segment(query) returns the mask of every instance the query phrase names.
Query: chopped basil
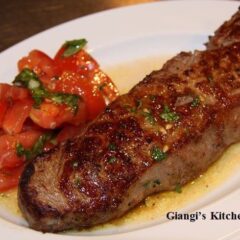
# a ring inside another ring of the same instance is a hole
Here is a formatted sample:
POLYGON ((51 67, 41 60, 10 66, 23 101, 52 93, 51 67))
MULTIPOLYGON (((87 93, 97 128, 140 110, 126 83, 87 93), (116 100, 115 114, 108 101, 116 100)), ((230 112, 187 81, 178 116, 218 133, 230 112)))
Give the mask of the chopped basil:
POLYGON ((159 185, 161 184, 159 183, 161 183, 159 179, 156 179, 156 181, 155 179, 153 183, 159 185))
POLYGON ((156 100, 156 96, 154 95, 149 95, 150 100, 154 102, 156 100))
POLYGON ((175 187, 175 192, 180 193, 182 193, 182 188, 180 184, 178 183, 175 187))
POLYGON ((199 96, 196 96, 191 103, 192 108, 193 107, 195 107, 199 106, 200 102, 200 100, 199 96))
POLYGON ((87 44, 87 40, 85 39, 80 39, 76 40, 66 41, 66 42, 63 46, 65 47, 65 51, 64 51, 62 56, 64 57, 68 57, 73 55, 78 52, 87 44))
POLYGON ((151 124, 152 125, 153 125, 157 122, 156 121, 154 117, 151 112, 152 111, 143 111, 142 115, 143 114, 144 117, 145 115, 145 120, 151 124))
POLYGON ((150 152, 151 154, 152 159, 156 161, 159 161, 164 160, 167 156, 167 154, 162 151, 159 147, 155 146, 153 147, 152 147, 150 152))
POLYGON ((209 75, 208 77, 207 75, 207 79, 210 83, 211 82, 213 81, 213 77, 209 75))
POLYGON ((75 187, 79 187, 81 185, 81 181, 79 177, 77 177, 74 179, 74 183, 75 187))
POLYGON ((75 114, 77 112, 78 108, 78 104, 79 96, 73 94, 59 93, 50 93, 48 97, 50 99, 55 103, 60 104, 65 104, 69 106, 75 114))
POLYGON ((62 93, 58 93, 50 92, 46 89, 45 89, 37 75, 31 70, 26 68, 25 68, 18 74, 13 82, 14 85, 27 88, 31 91, 32 98, 33 98, 35 103, 34 106, 37 107, 45 100, 43 99, 49 99, 53 102, 57 104, 65 104, 69 106, 73 111, 75 113, 77 112, 78 108, 78 104, 79 96, 72 94, 62 93))
POLYGON ((108 162, 111 163, 113 163, 117 160, 116 157, 112 156, 113 157, 108 158, 108 162))
MULTIPOLYGON (((31 70, 27 68, 26 68, 22 70, 15 78, 13 82, 14 85, 21 87, 25 87, 31 89, 33 88, 30 88, 29 83, 32 81, 37 82, 41 85, 40 81, 39 80, 37 75, 31 70)), ((39 85, 38 87, 40 87, 39 85)))
POLYGON ((142 101, 140 100, 136 100, 136 107, 138 108, 142 107, 142 101))
POLYGON ((17 143, 16 148, 16 152, 18 156, 25 156, 27 161, 28 160, 35 158, 35 157, 43 152, 43 149, 46 142, 51 140, 54 136, 55 134, 52 132, 48 133, 46 133, 40 136, 31 149, 25 149, 21 143, 17 143))
POLYGON ((125 105, 123 106, 128 112, 132 113, 136 113, 137 109, 136 107, 133 107, 129 105, 125 105))
POLYGON ((110 143, 108 146, 108 149, 111 151, 115 151, 117 147, 114 143, 110 143))
POLYGON ((30 150, 25 149, 22 145, 21 143, 17 143, 16 148, 16 152, 18 156, 24 156, 24 154, 27 160, 30 158, 30 150))
POLYGON ((174 122, 178 120, 179 120, 180 117, 179 116, 176 112, 171 112, 171 111, 168 106, 164 106, 163 112, 160 115, 161 118, 167 122, 174 122))
POLYGON ((148 181, 144 183, 143 186, 144 188, 148 188, 150 184, 150 181, 148 181))
POLYGON ((156 185, 160 185, 161 184, 159 179, 155 179, 157 180, 153 180, 145 182, 143 185, 144 188, 147 188, 151 186, 152 187, 156 187, 156 185))

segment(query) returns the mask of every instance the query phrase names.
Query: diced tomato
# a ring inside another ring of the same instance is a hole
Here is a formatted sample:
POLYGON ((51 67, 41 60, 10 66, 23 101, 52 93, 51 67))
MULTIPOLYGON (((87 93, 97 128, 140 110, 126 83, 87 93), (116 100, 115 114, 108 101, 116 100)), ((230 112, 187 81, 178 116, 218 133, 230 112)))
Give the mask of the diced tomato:
POLYGON ((29 131, 21 132, 23 133, 13 135, 5 134, 0 136, 0 155, 4 153, 6 151, 14 149, 14 150, 16 149, 16 145, 17 143, 21 143, 25 148, 29 148, 29 147, 33 146, 33 145, 43 132, 44 131, 30 130, 29 131))
POLYGON ((31 148, 38 139, 44 132, 43 130, 30 130, 28 131, 22 132, 16 136, 17 142, 21 143, 22 144, 24 148, 31 148))
POLYGON ((78 108, 77 113, 72 116, 72 118, 67 121, 69 123, 75 126, 80 126, 86 123, 87 115, 86 105, 85 102, 84 102, 80 99, 78 103, 78 108))
POLYGON ((5 168, 13 168, 19 166, 24 163, 24 157, 21 157, 17 156, 16 151, 16 147, 17 143, 21 143, 22 144, 24 148, 31 148, 37 140, 43 133, 42 131, 30 130, 31 131, 26 131, 19 134, 13 135, 9 135, 7 134, 0 136, 0 169, 5 168))
POLYGON ((5 83, 0 83, 0 100, 8 100, 10 98, 14 100, 20 100, 25 99, 30 97, 29 91, 27 89, 20 87, 13 86, 5 83))
POLYGON ((57 139, 56 137, 58 143, 66 141, 66 140, 77 136, 82 132, 83 128, 82 126, 77 127, 75 126, 68 125, 64 127, 63 128, 59 133, 57 137, 57 139))
POLYGON ((14 168, 20 166, 24 163, 24 159, 25 160, 23 156, 17 156, 16 150, 14 148, 13 150, 9 150, 4 152, 4 153, 0 155, 0 169, 7 168, 14 168))
POLYGON ((54 60, 59 67, 60 71, 62 74, 66 71, 68 72, 72 72, 80 74, 82 78, 86 78, 91 85, 94 86, 95 90, 100 90, 101 92, 107 100, 111 102, 111 101, 115 100, 119 93, 116 87, 108 76, 100 70, 98 63, 85 51, 81 50, 75 54, 71 56, 67 57, 62 57, 63 53, 64 53, 65 49, 63 46, 58 52, 55 57, 54 60))
POLYGON ((27 57, 23 57, 18 63, 18 67, 20 71, 24 69, 24 68, 28 68, 32 70, 38 75, 42 82, 46 85, 50 83, 52 79, 59 75, 59 72, 58 67, 50 57, 41 51, 37 50, 32 50, 27 57))
POLYGON ((0 127, 2 127, 3 120, 8 107, 8 105, 6 101, 0 101, 0 127))
POLYGON ((98 86, 98 88, 106 99, 110 102, 114 101, 117 97, 119 94, 117 87, 115 85, 107 75, 99 69, 94 72, 94 75, 91 82, 93 85, 98 86))
POLYGON ((61 47, 54 58, 55 63, 58 65, 61 72, 61 73, 64 71, 76 72, 81 74, 85 76, 93 72, 93 70, 94 70, 99 67, 98 63, 86 52, 83 50, 81 50, 75 54, 74 54, 71 56, 67 57, 63 57, 63 52, 64 54, 65 48, 63 47, 61 47))
POLYGON ((61 76, 59 80, 56 81, 53 87, 53 90, 57 92, 61 92, 66 93, 75 94, 83 97, 86 107, 87 116, 87 120, 91 120, 95 118, 100 112, 102 112, 106 105, 105 102, 104 98, 97 88, 89 82, 89 79, 80 76, 79 74, 71 72, 64 72, 61 76))
POLYGON ((26 100, 19 100, 14 102, 12 106, 8 109, 5 115, 3 122, 3 128, 7 133, 12 134, 20 133, 22 129, 23 125, 25 121, 29 115, 32 105, 32 100, 28 99, 24 99, 26 100))
POLYGON ((53 129, 57 127, 57 117, 58 117, 60 112, 60 108, 58 105, 51 103, 42 103, 40 107, 41 108, 32 108, 30 113, 30 117, 34 123, 35 123, 41 127, 47 129, 53 129))
POLYGON ((79 101, 77 114, 75 115, 69 107, 64 105, 63 104, 59 105, 53 103, 47 102, 42 103, 39 109, 33 108, 31 110, 30 114, 30 118, 37 124, 43 128, 48 129, 54 129, 60 126, 64 123, 68 122, 74 125, 79 125, 85 122, 86 120, 86 115, 85 104, 79 101))
POLYGON ((6 134, 1 136, 0 137, 0 155, 1 155, 5 152, 12 149, 15 149, 16 145, 16 138, 15 136, 11 136, 11 135, 6 134))
POLYGON ((0 170, 0 192, 3 192, 8 190, 12 188, 17 186, 22 172, 23 170, 23 166, 20 166, 20 167, 9 170, 5 169, 0 170))

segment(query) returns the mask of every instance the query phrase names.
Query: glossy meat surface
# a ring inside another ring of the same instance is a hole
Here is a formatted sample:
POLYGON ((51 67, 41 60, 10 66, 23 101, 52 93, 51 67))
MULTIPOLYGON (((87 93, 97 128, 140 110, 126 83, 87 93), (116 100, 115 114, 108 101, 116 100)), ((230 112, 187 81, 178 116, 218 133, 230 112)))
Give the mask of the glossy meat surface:
MULTIPOLYGON (((110 104, 102 114, 86 128, 82 135, 57 147, 50 152, 40 156, 26 166, 19 185, 19 206, 31 227, 37 230, 53 232, 93 225, 105 222, 122 215, 135 206, 150 194, 166 190, 172 190, 194 179, 209 167, 222 153, 229 145, 240 140, 240 43, 237 37, 234 42, 223 47, 221 42, 219 48, 215 47, 210 50, 191 53, 183 52, 167 62, 161 70, 153 72, 147 76, 127 94, 120 96, 117 100, 110 104)), ((215 39, 219 36, 217 31, 215 39)))

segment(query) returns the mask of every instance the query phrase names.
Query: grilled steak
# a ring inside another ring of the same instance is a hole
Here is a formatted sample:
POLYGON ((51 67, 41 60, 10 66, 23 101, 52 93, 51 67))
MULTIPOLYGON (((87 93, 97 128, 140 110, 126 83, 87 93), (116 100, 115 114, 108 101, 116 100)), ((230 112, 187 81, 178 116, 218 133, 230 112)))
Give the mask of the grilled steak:
POLYGON ((218 48, 222 46, 226 46, 231 44, 237 41, 239 41, 240 37, 240 8, 239 6, 239 10, 234 14, 230 20, 225 22, 215 33, 215 36, 209 38, 209 42, 206 45, 208 49, 218 48))
POLYGON ((225 46, 223 38, 216 35, 208 46, 214 50, 198 51, 191 53, 182 52, 166 63, 161 70, 153 72, 131 90, 128 94, 120 96, 117 100, 110 104, 102 114, 85 129, 82 135, 56 147, 48 153, 42 154, 27 165, 22 175, 19 186, 19 206, 32 228, 46 232, 54 232, 99 224, 121 216, 140 202, 147 196, 161 191, 172 190, 179 186, 183 185, 197 177, 209 167, 222 153, 229 145, 240 140, 240 43, 238 38, 225 46), (219 43, 221 48, 216 48, 219 43))

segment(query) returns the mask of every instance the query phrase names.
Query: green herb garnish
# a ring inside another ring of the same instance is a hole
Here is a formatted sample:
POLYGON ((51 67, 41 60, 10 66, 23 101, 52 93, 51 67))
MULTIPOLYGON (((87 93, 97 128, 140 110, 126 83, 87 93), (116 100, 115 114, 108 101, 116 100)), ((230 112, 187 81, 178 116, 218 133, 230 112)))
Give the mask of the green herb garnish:
POLYGON ((117 160, 116 157, 112 156, 113 157, 108 158, 108 162, 111 163, 113 163, 117 160))
POLYGON ((137 109, 136 107, 132 107, 131 105, 125 105, 123 106, 128 112, 132 113, 136 113, 137 109))
POLYGON ((143 114, 144 117, 145 115, 145 120, 151 124, 152 125, 153 125, 157 122, 156 121, 154 117, 155 116, 153 116, 151 111, 143 111, 142 115, 143 114))
POLYGON ((180 184, 178 183, 175 187, 175 192, 180 193, 182 193, 182 188, 180 184))
POLYGON ((75 187, 80 187, 81 183, 81 181, 79 177, 77 177, 74 179, 74 183, 75 187))
POLYGON ((108 146, 108 148, 110 151, 114 151, 118 148, 117 147, 114 143, 110 143, 108 146))
POLYGON ((62 56, 64 57, 68 57, 73 55, 78 52, 87 44, 87 40, 85 39, 80 39, 76 40, 66 41, 66 43, 62 46, 65 47, 65 51, 64 51, 62 56))
POLYGON ((159 183, 161 183, 159 179, 156 179, 156 181, 155 179, 153 183, 159 185, 161 184, 159 183))
POLYGON ((52 131, 51 133, 46 133, 40 136, 31 149, 25 149, 21 143, 17 143, 16 148, 16 152, 18 156, 25 156, 26 160, 30 160, 34 158, 38 155, 42 153, 44 148, 44 146, 46 142, 51 140, 55 135, 52 131))
POLYGON ((208 77, 207 75, 207 79, 210 83, 211 82, 213 81, 213 77, 209 75, 208 77))
POLYGON ((148 181, 144 183, 143 186, 144 188, 148 188, 150 184, 151 181, 148 181))
POLYGON ((34 99, 34 107, 39 107, 39 105, 45 100, 43 99, 48 99, 55 103, 56 104, 65 104, 69 106, 75 114, 77 112, 78 108, 78 104, 79 96, 73 94, 49 92, 43 85, 38 77, 32 70, 25 68, 18 74, 13 82, 14 85, 27 88, 31 91, 32 98, 34 99))
POLYGON ((156 99, 156 95, 149 95, 149 97, 151 101, 155 101, 156 99))
POLYGON ((142 106, 142 101, 140 100, 136 100, 136 106, 137 108, 141 108, 142 106))
POLYGON ((154 187, 156 187, 156 185, 160 185, 161 184, 159 179, 155 179, 157 180, 153 180, 145 182, 143 185, 144 188, 147 188, 151 186, 154 187))
POLYGON ((160 115, 161 118, 167 122, 174 122, 178 120, 179 120, 180 117, 179 116, 176 112, 171 112, 171 111, 168 106, 164 106, 163 112, 160 115))
POLYGON ((200 100, 199 96, 196 96, 191 103, 192 108, 193 107, 195 107, 199 106, 200 102, 200 100))
POLYGON ((59 104, 65 104, 69 106, 75 114, 77 112, 78 108, 78 103, 79 97, 78 95, 62 93, 50 93, 48 96, 48 98, 52 100, 54 103, 59 104))
POLYGON ((167 154, 162 151, 159 147, 155 146, 153 147, 152 147, 150 152, 151 154, 152 159, 156 161, 159 161, 164 160, 167 156, 167 154))

